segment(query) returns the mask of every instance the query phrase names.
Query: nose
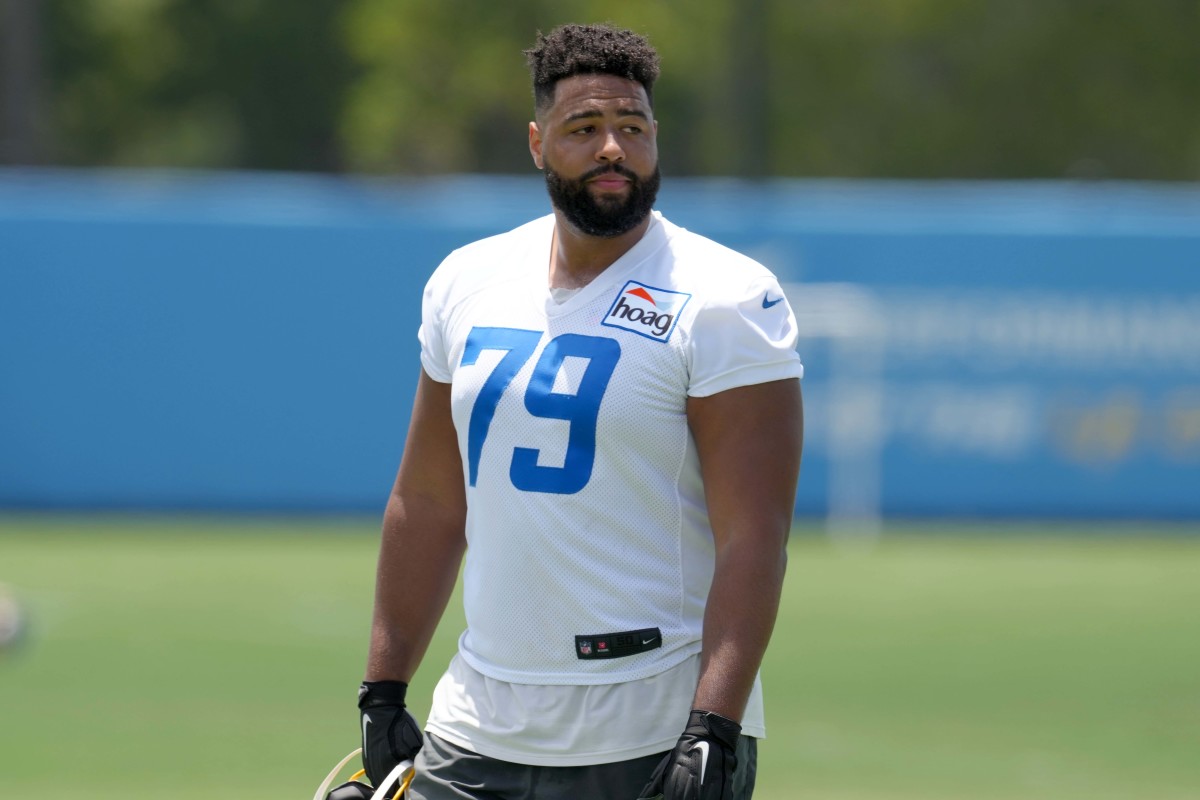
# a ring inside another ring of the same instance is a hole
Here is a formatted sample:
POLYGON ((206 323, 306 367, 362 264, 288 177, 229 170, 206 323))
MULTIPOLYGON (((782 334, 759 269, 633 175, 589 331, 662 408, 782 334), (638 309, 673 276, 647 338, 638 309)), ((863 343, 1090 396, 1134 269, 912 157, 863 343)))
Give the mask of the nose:
POLYGON ((615 131, 607 131, 604 136, 601 145, 596 155, 597 160, 602 162, 611 163, 622 161, 625 159, 625 154, 619 142, 615 131))

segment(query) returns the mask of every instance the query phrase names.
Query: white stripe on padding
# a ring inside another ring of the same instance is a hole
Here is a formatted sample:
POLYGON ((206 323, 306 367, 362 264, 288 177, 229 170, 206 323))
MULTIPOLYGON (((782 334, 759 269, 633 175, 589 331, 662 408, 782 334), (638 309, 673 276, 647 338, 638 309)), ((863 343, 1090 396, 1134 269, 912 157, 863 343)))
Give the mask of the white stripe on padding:
POLYGON ((370 800, 388 800, 388 788, 396 781, 396 790, 390 800, 396 800, 401 797, 408 786, 415 771, 413 761, 405 760, 399 763, 385 778, 372 796, 370 800))
POLYGON ((320 785, 314 796, 314 800, 324 800, 331 784, 343 769, 350 761, 361 753, 360 747, 349 754, 337 764, 320 785))

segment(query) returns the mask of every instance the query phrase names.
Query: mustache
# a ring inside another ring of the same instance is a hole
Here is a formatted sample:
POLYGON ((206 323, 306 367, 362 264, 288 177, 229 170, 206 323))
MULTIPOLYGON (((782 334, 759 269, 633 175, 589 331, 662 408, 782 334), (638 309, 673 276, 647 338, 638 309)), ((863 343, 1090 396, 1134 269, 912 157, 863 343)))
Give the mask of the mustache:
POLYGON ((638 176, 631 170, 619 164, 611 164, 609 165, 602 165, 586 173, 578 179, 581 183, 603 175, 614 174, 619 175, 633 182, 638 182, 638 176))

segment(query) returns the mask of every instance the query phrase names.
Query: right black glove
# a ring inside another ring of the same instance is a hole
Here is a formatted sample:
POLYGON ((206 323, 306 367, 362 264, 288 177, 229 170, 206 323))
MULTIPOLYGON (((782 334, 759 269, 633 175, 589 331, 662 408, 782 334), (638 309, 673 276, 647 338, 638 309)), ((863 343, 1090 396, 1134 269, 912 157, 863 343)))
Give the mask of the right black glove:
POLYGON ((377 789, 399 762, 415 758, 423 743, 422 733, 415 719, 405 708, 407 684, 399 681, 366 681, 360 686, 358 697, 363 737, 362 752, 363 766, 372 785, 377 789))

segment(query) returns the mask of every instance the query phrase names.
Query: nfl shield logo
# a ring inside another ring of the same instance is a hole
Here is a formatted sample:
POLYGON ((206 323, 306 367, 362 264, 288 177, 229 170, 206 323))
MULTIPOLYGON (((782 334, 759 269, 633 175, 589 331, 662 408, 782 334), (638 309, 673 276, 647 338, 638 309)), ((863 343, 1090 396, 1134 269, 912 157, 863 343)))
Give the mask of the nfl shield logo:
POLYGON ((579 642, 579 652, 583 655, 590 655, 592 652, 592 646, 590 641, 583 640, 579 642))

